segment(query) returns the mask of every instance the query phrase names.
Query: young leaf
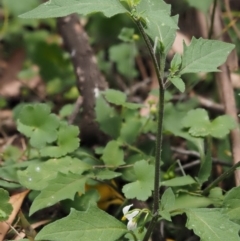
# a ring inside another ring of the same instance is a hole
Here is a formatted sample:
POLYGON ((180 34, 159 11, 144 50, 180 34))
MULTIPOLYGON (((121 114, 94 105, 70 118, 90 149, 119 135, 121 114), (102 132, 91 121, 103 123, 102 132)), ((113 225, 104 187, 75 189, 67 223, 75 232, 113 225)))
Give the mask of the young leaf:
POLYGON ((96 99, 95 114, 96 112, 96 119, 100 126, 100 129, 107 134, 114 138, 115 138, 119 137, 122 120, 118 113, 115 110, 115 109, 108 104, 101 95, 96 99))
POLYGON ((108 142, 108 143, 103 152, 102 159, 106 165, 110 165, 117 166, 124 164, 124 155, 123 151, 120 147, 120 146, 117 141, 111 140, 113 141, 108 142))
POLYGON ((127 11, 120 2, 119 0, 77 0, 79 1, 71 0, 50 0, 40 5, 36 8, 19 16, 22 18, 44 18, 61 17, 66 16, 73 13, 77 13, 85 15, 95 12, 102 12, 106 17, 110 17, 120 13, 126 13, 127 11))
POLYGON ((147 198, 151 196, 153 188, 154 180, 154 166, 149 164, 148 165, 148 161, 142 160, 137 162, 134 165, 134 171, 137 180, 131 183, 124 185, 122 190, 125 195, 128 199, 132 198, 136 198, 143 201, 147 200, 147 198))
POLYGON ((1 188, 0 189, 0 222, 5 221, 7 220, 13 209, 11 204, 9 202, 9 195, 7 191, 1 188))
POLYGON ((90 206, 85 212, 73 210, 72 208, 71 212, 68 216, 46 226, 39 232, 35 239, 36 240, 50 240, 55 241, 59 240, 64 241, 79 241, 79 237, 81 237, 81 241, 96 241, 94 240, 103 241, 115 241, 120 238, 123 234, 127 232, 127 228, 124 224, 108 214, 94 206, 90 206))
POLYGON ((223 202, 223 206, 225 207, 224 212, 232 220, 240 220, 240 186, 232 188, 230 191, 228 191, 224 197, 223 202))
POLYGON ((108 102, 116 105, 123 105, 126 101, 127 97, 126 94, 120 91, 112 89, 107 89, 107 90, 103 92, 103 93, 105 97, 108 102))
POLYGON ((172 83, 179 91, 183 93, 185 90, 185 84, 181 78, 179 77, 173 77, 169 79, 172 83))
POLYGON ((31 215, 37 211, 43 208, 51 206, 60 201, 65 199, 69 199, 73 200, 75 195, 78 191, 82 193, 86 192, 85 191, 85 184, 87 177, 71 173, 66 174, 58 173, 55 179, 50 180, 47 187, 41 191, 41 192, 34 200, 30 209, 30 211, 29 215, 31 215))
POLYGON ((200 209, 201 208, 197 209, 186 209, 185 211, 188 219, 186 225, 187 229, 192 229, 196 235, 198 235, 201 239, 201 241, 207 241, 211 240, 218 241, 238 241, 239 237, 238 233, 240 228, 240 226, 233 222, 229 220, 227 216, 221 213, 221 210, 217 209, 204 208, 200 209))
POLYGON ((29 189, 36 190, 42 190, 47 187, 48 184, 50 180, 54 179, 57 175, 58 172, 65 173, 72 172, 78 174, 80 174, 86 170, 90 170, 92 167, 88 164, 76 158, 72 158, 67 156, 59 159, 51 159, 43 163, 40 163, 30 164, 26 170, 22 171, 18 171, 18 175, 19 181, 23 186, 29 189))
POLYGON ((79 134, 79 130, 77 126, 69 125, 62 123, 58 131, 57 145, 55 146, 49 146, 43 147, 40 151, 41 155, 43 156, 56 157, 60 157, 72 152, 76 150, 79 146, 79 140, 78 136, 79 134))
POLYGON ((17 129, 26 136, 31 138, 30 139, 30 143, 33 147, 40 148, 46 145, 46 143, 50 143, 56 140, 57 138, 57 129, 59 125, 59 120, 58 120, 56 115, 52 114, 50 114, 50 108, 48 105, 44 104, 30 104, 22 107, 19 114, 19 118, 17 124, 17 129))
POLYGON ((201 38, 197 39, 193 37, 191 42, 188 47, 184 42, 184 51, 182 59, 182 64, 181 69, 179 74, 181 75, 187 73, 210 72, 216 72, 220 71, 216 68, 225 62, 227 57, 233 49, 235 45, 215 40, 207 40, 201 38))

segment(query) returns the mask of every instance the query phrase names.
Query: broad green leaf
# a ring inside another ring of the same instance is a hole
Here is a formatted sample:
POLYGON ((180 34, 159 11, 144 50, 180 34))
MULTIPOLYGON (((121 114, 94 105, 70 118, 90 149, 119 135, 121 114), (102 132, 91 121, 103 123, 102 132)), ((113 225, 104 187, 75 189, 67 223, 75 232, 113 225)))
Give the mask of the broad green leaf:
POLYGON ((66 217, 62 219, 48 225, 43 228, 36 236, 35 240, 70 241, 79 241, 79 237, 83 241, 115 241, 128 231, 125 225, 110 215, 94 206, 90 206, 86 211, 77 211, 72 209, 70 214, 66 217))
POLYGON ((199 208, 197 209, 186 209, 185 211, 188 219, 187 220, 186 227, 193 230, 195 234, 201 238, 201 241, 208 241, 212 240, 217 241, 239 241, 239 237, 238 233, 240 229, 240 226, 233 222, 228 219, 227 215, 222 214, 220 209, 199 208))
POLYGON ((60 117, 61 117, 63 118, 71 115, 74 109, 74 104, 68 104, 64 105, 60 110, 59 113, 60 117))
POLYGON ((210 72, 218 72, 217 67, 224 63, 226 61, 227 57, 233 49, 235 45, 215 40, 207 40, 201 38, 197 39, 193 37, 191 42, 188 47, 184 42, 184 51, 182 59, 182 64, 181 69, 179 74, 181 75, 187 73, 210 72))
POLYGON ((133 119, 128 119, 126 122, 122 123, 121 131, 120 133, 120 137, 118 138, 124 142, 126 142, 130 144, 134 142, 139 134, 142 124, 140 119, 135 118, 133 119))
POLYGON ((125 93, 122 92, 117 90, 111 89, 107 89, 107 90, 103 92, 103 93, 105 97, 108 102, 116 105, 123 105, 126 101, 127 98, 125 93))
POLYGON ((224 138, 228 133, 229 135, 230 130, 235 128, 237 126, 236 123, 233 118, 227 115, 222 115, 213 120, 211 124, 211 136, 215 137, 216 138, 224 138))
POLYGON ((109 105, 104 99, 102 96, 99 96, 96 100, 95 112, 96 114, 96 119, 99 124, 101 130, 107 134, 114 138, 116 138, 119 136, 120 132, 121 125, 122 121, 121 118, 114 108, 109 105))
POLYGON ((208 13, 206 12, 208 11, 210 7, 213 2, 213 0, 203 0, 199 1, 193 0, 187 0, 188 4, 192 7, 196 8, 204 12, 204 13, 208 13))
POLYGON ((161 203, 161 210, 172 210, 170 209, 174 206, 175 202, 175 196, 171 188, 167 188, 169 189, 166 189, 161 198, 160 205, 161 203))
POLYGON ((9 195, 7 191, 1 188, 0 189, 0 222, 5 221, 7 220, 13 209, 11 204, 9 203, 10 197, 9 199, 9 195))
POLYGON ((230 191, 228 191, 224 197, 223 202, 223 206, 225 207, 224 212, 225 213, 226 213, 231 220, 240 220, 240 186, 232 188, 230 191))
POLYGON ((174 187, 175 186, 181 186, 190 185, 196 183, 196 182, 191 176, 187 175, 185 176, 177 177, 169 180, 163 181, 161 183, 162 186, 174 187))
POLYGON ((131 183, 124 185, 122 190, 125 195, 128 199, 132 198, 136 198, 143 201, 147 200, 147 198, 151 196, 153 188, 154 180, 154 166, 149 164, 146 160, 142 160, 135 163, 133 169, 137 180, 131 183))
POLYGON ((178 53, 176 53, 173 58, 171 62, 171 73, 174 73, 179 70, 180 64, 181 66, 182 59, 181 55, 178 53))
POLYGON ((45 208, 53 205, 60 201, 65 199, 69 199, 73 200, 75 195, 78 191, 82 193, 86 192, 85 191, 85 184, 87 177, 78 175, 77 174, 69 173, 68 174, 58 173, 55 179, 50 180, 47 187, 41 191, 41 192, 34 200, 30 209, 30 215, 43 208, 45 208))
POLYGON ((119 144, 117 141, 111 140, 113 141, 108 142, 108 143, 103 152, 102 158, 103 162, 107 165, 118 166, 124 164, 124 153, 119 144))
POLYGON ((185 90, 185 84, 181 78, 179 77, 173 77, 169 79, 174 86, 181 92, 183 93, 185 90))
POLYGON ((132 42, 134 41, 133 37, 135 30, 133 28, 129 28, 123 27, 121 30, 120 34, 118 36, 119 39, 125 42, 132 42))
POLYGON ((120 2, 119 0, 64 0, 51 0, 40 5, 36 8, 24 14, 20 15, 20 17, 25 18, 44 18, 61 17, 66 16, 73 13, 77 13, 85 15, 95 12, 102 12, 106 17, 110 17, 122 13, 126 13, 127 11, 120 2))
POLYGON ((48 105, 44 104, 30 104, 22 107, 19 114, 19 118, 17 124, 17 129, 26 136, 30 138, 30 143, 33 147, 40 148, 46 145, 46 143, 50 143, 56 140, 57 138, 57 129, 59 125, 59 120, 58 120, 56 115, 52 114, 50 114, 50 108, 48 105))
POLYGON ((60 157, 72 152, 76 150, 79 146, 79 140, 78 136, 79 134, 79 130, 77 126, 69 125, 65 124, 61 124, 61 125, 58 131, 57 144, 56 146, 48 146, 44 147, 40 150, 41 156, 58 157, 60 157))
POLYGON ((129 109, 134 109, 132 110, 138 109, 144 107, 144 105, 143 104, 133 103, 127 102, 123 104, 123 106, 129 109))
POLYGON ((58 171, 59 172, 66 174, 69 172, 74 172, 72 173, 80 174, 87 170, 91 170, 92 166, 76 158, 72 158, 67 156, 59 159, 51 159, 43 163, 40 163, 30 164, 26 170, 22 171, 18 171, 18 175, 19 181, 23 186, 29 189, 36 190, 42 190, 47 187, 48 184, 50 180, 54 179, 57 175, 58 171))
POLYGON ((135 58, 137 54, 137 50, 134 44, 132 43, 119 43, 121 44, 114 45, 109 48, 109 57, 111 61, 116 63, 117 71, 118 69, 119 73, 128 78, 131 79, 137 76, 137 72, 135 66, 135 58))

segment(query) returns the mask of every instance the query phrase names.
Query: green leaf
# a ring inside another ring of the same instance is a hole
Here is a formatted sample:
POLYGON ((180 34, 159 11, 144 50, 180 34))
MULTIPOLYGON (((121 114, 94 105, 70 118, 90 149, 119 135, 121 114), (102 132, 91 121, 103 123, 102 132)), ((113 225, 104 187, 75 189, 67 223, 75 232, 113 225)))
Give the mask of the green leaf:
POLYGON ((152 0, 148 1, 141 1, 139 5, 137 7, 137 12, 145 19, 147 24, 146 32, 152 40, 154 42, 157 36, 158 39, 162 44, 164 48, 164 53, 167 54, 171 47, 175 39, 176 35, 176 29, 178 29, 177 23, 178 21, 178 16, 171 17, 170 15, 171 9, 171 5, 165 3, 164 1, 160 0, 152 0))
POLYGON ((166 189, 161 198, 161 203, 160 201, 161 206, 161 210, 172 210, 170 209, 174 206, 175 202, 175 196, 171 188, 167 188, 169 189, 166 189))
POLYGON ((137 54, 137 50, 134 44, 130 43, 123 43, 109 47, 109 56, 110 60, 116 63, 117 71, 118 69, 119 73, 126 77, 131 79, 137 76, 137 72, 135 66, 135 58, 137 54))
POLYGON ((199 1, 193 0, 187 0, 187 1, 190 6, 200 10, 204 12, 204 13, 208 13, 206 12, 208 11, 210 7, 213 2, 213 0, 203 0, 199 1))
POLYGON ((189 128, 189 133, 194 136, 198 137, 200 136, 204 137, 210 135, 216 138, 222 138, 226 136, 230 131, 232 129, 236 127, 236 123, 235 122, 230 116, 224 115, 218 117, 211 122, 210 122, 207 111, 203 109, 197 108, 199 109, 191 110, 187 113, 187 115, 182 121, 183 126, 189 128))
POLYGON ((215 40, 207 40, 201 38, 197 39, 193 37, 191 42, 188 47, 184 42, 184 51, 182 59, 182 64, 181 69, 179 74, 181 75, 187 73, 210 72, 218 72, 217 67, 224 63, 226 61, 227 57, 233 49, 235 45, 215 40))
POLYGON ((128 199, 132 198, 136 198, 143 201, 147 200, 147 198, 151 196, 153 188, 154 180, 154 166, 149 164, 146 160, 142 160, 135 163, 133 169, 137 180, 131 183, 124 185, 122 190, 125 195, 128 199))
POLYGON ((119 39, 125 42, 133 42, 134 40, 133 41, 133 37, 135 30, 133 28, 129 28, 123 27, 121 30, 120 34, 118 36, 119 39))
POLYGON ((94 177, 99 180, 108 180, 113 179, 122 175, 122 173, 112 171, 108 169, 98 169, 100 170, 96 170, 94 173, 94 177))
POLYGON ((62 123, 58 131, 57 145, 55 146, 48 146, 44 147, 40 150, 41 156, 58 157, 60 157, 72 152, 76 150, 79 146, 79 140, 78 136, 79 134, 79 130, 77 126, 69 125, 62 123))
POLYGON ((47 187, 48 184, 50 180, 54 179, 57 175, 58 171, 59 172, 66 174, 69 172, 74 172, 72 173, 80 174, 87 170, 91 170, 92 166, 76 158, 72 158, 67 156, 59 159, 54 158, 47 161, 43 163, 40 163, 30 164, 26 170, 22 171, 18 171, 18 175, 19 181, 23 186, 29 189, 36 190, 42 190, 47 187))
POLYGON ((223 202, 223 206, 225 207, 224 212, 225 213, 226 213, 231 220, 240 220, 240 186, 232 188, 230 191, 228 191, 224 197, 223 202))
POLYGON ((185 84, 181 78, 176 76, 176 77, 169 78, 169 79, 171 82, 179 91, 183 93, 185 90, 185 84))
POLYGON ((108 89, 102 93, 104 94, 104 95, 107 101, 113 104, 118 105, 123 105, 126 101, 127 98, 125 93, 122 92, 117 90, 112 89, 108 89))
POLYGON ((60 117, 65 118, 63 117, 67 117, 71 115, 74 109, 74 104, 68 104, 64 105, 60 110, 59 113, 60 117))
POLYGON ((182 59, 181 55, 178 53, 176 53, 173 58, 171 62, 171 74, 172 72, 174 73, 179 70, 180 64, 181 66, 182 59))
POLYGON ((73 13, 77 13, 85 15, 95 12, 102 12, 106 17, 110 17, 120 13, 124 13, 127 12, 127 11, 120 2, 119 0, 98 0, 96 3, 96 0, 77 0, 79 1, 73 0, 51 0, 47 2, 40 5, 36 8, 28 12, 21 15, 19 16, 22 18, 43 18, 62 17, 73 13))
POLYGON ((126 142, 130 144, 134 142, 139 134, 139 132, 141 128, 142 124, 141 125, 141 121, 142 120, 134 118, 136 119, 129 119, 125 122, 122 125, 121 131, 120 133, 120 137, 118 138, 124 142, 126 142))
POLYGON ((72 209, 70 214, 66 217, 53 223, 46 226, 37 234, 35 240, 46 240, 59 241, 57 240, 66 241, 79 241, 79 237, 81 237, 81 241, 88 241, 92 240, 105 241, 115 241, 128 231, 125 225, 110 215, 94 206, 90 206, 85 212, 77 211, 72 209))
POLYGON ((109 142, 108 143, 103 152, 102 159, 106 165, 110 165, 115 166, 123 165, 124 163, 124 153, 122 149, 120 147, 119 143, 116 141, 113 140, 109 142))
POLYGON ((224 138, 228 133, 229 135, 230 130, 235 128, 236 127, 237 127, 235 120, 231 117, 227 115, 223 115, 218 117, 212 121, 211 130, 211 135, 216 138, 224 138))
POLYGON ((0 189, 0 222, 5 221, 9 218, 9 216, 12 212, 13 209, 11 204, 9 202, 9 195, 7 191, 1 188, 0 189))
POLYGON ((120 132, 121 125, 122 121, 121 118, 114 108, 110 107, 110 106, 104 99, 101 95, 96 99, 95 114, 96 112, 96 119, 99 124, 101 130, 107 134, 114 138, 116 138, 119 136, 120 132))
POLYGON ((19 114, 19 118, 17 124, 17 129, 26 136, 31 138, 30 139, 30 143, 33 147, 40 148, 46 145, 46 143, 50 143, 56 140, 57 138, 57 129, 59 125, 59 121, 56 115, 52 114, 50 114, 50 108, 48 105, 44 104, 30 104, 22 107, 19 114))
POLYGON ((227 216, 221 213, 221 210, 219 209, 201 208, 203 209, 186 209, 186 214, 188 219, 186 225, 187 229, 192 229, 196 235, 198 235, 201 239, 201 241, 207 241, 211 240, 218 241, 239 241, 239 237, 238 233, 240 228, 240 226, 233 222, 229 220, 227 216))
POLYGON ((196 183, 196 182, 191 176, 187 175, 185 176, 177 177, 169 180, 163 181, 161 183, 162 186, 174 187, 175 186, 181 186, 190 185, 196 183))
POLYGON ((82 193, 86 192, 85 191, 85 184, 87 177, 71 173, 66 174, 58 173, 55 179, 50 180, 47 187, 41 191, 41 192, 34 200, 30 209, 30 211, 29 215, 31 215, 37 211, 43 208, 51 206, 60 201, 65 199, 69 199, 73 200, 75 195, 78 191, 82 193))

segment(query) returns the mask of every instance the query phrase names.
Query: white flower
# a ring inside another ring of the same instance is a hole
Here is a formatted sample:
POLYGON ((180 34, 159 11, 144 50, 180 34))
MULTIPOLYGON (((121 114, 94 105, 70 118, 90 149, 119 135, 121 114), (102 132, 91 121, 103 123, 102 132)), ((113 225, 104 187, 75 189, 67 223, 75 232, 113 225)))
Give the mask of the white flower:
POLYGON ((130 205, 129 205, 123 208, 123 215, 124 213, 123 219, 126 219, 124 218, 128 219, 128 223, 127 226, 128 230, 133 230, 137 228, 137 224, 136 219, 133 218, 136 217, 138 215, 139 211, 140 210, 134 210, 129 212, 129 210, 133 204, 132 204, 130 205))

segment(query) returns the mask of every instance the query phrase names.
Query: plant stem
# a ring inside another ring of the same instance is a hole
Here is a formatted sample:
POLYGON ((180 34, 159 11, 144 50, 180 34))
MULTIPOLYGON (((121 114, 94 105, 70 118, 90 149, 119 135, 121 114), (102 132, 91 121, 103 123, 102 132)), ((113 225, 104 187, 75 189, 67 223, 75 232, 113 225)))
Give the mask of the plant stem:
POLYGON ((220 182, 226 178, 233 173, 236 169, 237 168, 240 166, 240 161, 239 161, 228 170, 226 171, 221 175, 217 178, 211 183, 203 190, 202 195, 204 195, 208 194, 208 192, 220 182))
POLYGON ((208 35, 208 39, 211 39, 213 32, 213 28, 215 15, 217 3, 217 0, 214 0, 214 2, 212 12, 211 19, 211 23, 208 35))
POLYGON ((151 234, 158 219, 159 199, 160 199, 159 195, 160 171, 160 166, 162 146, 162 129, 163 125, 164 103, 164 95, 165 91, 164 84, 164 77, 165 59, 165 54, 161 52, 160 59, 160 68, 154 52, 153 47, 149 38, 146 33, 145 34, 144 28, 140 20, 138 19, 134 19, 144 40, 146 44, 151 57, 154 64, 154 67, 157 75, 159 86, 159 99, 157 115, 157 134, 156 139, 155 162, 155 171, 154 184, 153 207, 153 213, 154 217, 151 221, 147 231, 144 237, 143 241, 147 241, 151 235, 151 234))

